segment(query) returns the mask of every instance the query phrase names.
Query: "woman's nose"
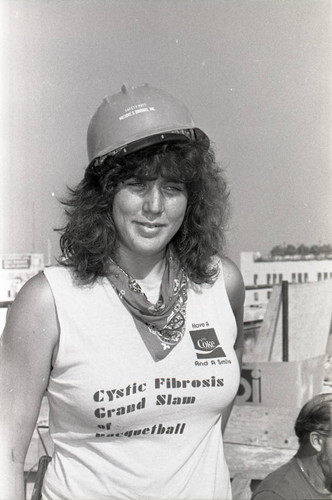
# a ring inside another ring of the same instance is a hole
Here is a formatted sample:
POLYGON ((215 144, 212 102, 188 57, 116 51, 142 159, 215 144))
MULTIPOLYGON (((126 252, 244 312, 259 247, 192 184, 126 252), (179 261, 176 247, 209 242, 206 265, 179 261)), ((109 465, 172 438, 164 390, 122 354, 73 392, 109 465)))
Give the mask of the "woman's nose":
POLYGON ((163 212, 164 208, 164 203, 163 196, 158 187, 154 186, 152 186, 145 195, 143 205, 143 210, 147 213, 159 214, 163 212))

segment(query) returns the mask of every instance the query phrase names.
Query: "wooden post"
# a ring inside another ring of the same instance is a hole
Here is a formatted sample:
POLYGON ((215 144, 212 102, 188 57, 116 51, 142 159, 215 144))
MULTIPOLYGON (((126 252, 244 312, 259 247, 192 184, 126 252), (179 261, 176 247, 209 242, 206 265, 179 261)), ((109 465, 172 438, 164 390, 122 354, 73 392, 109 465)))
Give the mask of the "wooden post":
POLYGON ((282 281, 282 361, 287 362, 289 359, 289 333, 288 310, 288 281, 282 281))

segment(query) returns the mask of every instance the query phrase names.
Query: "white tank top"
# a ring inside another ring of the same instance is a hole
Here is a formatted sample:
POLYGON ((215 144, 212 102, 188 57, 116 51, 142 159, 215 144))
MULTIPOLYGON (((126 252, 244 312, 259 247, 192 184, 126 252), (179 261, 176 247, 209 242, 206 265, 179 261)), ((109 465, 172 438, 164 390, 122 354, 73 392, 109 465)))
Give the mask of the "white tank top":
POLYGON ((189 286, 185 335, 178 345, 161 361, 154 361, 137 330, 130 314, 123 305, 107 279, 101 279, 95 286, 76 286, 67 268, 55 267, 44 270, 54 296, 60 327, 60 334, 58 354, 51 374, 47 393, 50 407, 50 431, 55 447, 54 456, 47 469, 43 489, 43 500, 155 499, 225 500, 231 498, 230 478, 224 457, 221 430, 222 411, 235 397, 239 383, 239 365, 233 348, 237 332, 235 319, 226 292, 222 272, 214 286, 189 286))

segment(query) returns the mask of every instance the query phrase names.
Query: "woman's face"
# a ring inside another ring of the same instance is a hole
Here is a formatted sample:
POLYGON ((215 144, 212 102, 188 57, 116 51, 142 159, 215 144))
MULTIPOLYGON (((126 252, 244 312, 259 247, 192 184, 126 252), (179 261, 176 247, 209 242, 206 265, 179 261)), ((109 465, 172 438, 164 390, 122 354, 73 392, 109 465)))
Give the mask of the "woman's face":
POLYGON ((153 179, 140 178, 134 177, 125 181, 118 186, 113 202, 113 220, 119 237, 117 253, 119 257, 124 256, 134 259, 138 257, 149 258, 163 257, 166 246, 172 239, 179 229, 184 218, 187 206, 187 189, 183 183, 160 176, 153 179))

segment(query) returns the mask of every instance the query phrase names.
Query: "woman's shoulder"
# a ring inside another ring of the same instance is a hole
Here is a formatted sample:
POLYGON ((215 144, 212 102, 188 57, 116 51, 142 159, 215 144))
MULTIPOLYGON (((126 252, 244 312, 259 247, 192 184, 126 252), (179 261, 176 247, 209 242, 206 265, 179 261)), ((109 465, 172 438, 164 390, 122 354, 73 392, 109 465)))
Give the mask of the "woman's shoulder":
POLYGON ((20 290, 12 306, 16 306, 24 307, 25 305, 30 306, 33 304, 43 307, 47 306, 47 304, 52 305, 53 300, 51 291, 46 278, 43 271, 41 271, 26 282, 20 290))
POLYGON ((243 283, 242 275, 238 267, 233 260, 225 256, 224 256, 220 258, 219 257, 219 262, 222 268, 225 280, 234 280, 237 282, 241 282, 243 283))
POLYGON ((19 292, 12 305, 9 312, 9 319, 15 312, 15 315, 20 316, 26 314, 30 316, 32 315, 42 317, 46 319, 50 317, 50 312, 55 312, 55 307, 52 292, 48 282, 43 272, 40 272, 28 280, 23 286, 19 292))
POLYGON ((233 310, 235 310, 243 306, 245 295, 245 288, 242 275, 238 267, 230 258, 226 257, 222 257, 220 260, 220 264, 222 271, 223 278, 225 283, 225 287, 233 310))
POLYGON ((64 293, 66 289, 70 291, 75 289, 77 290, 86 291, 103 284, 107 280, 104 276, 99 276, 94 279, 90 280, 86 280, 80 276, 79 272, 75 270, 73 266, 65 264, 60 264, 55 266, 51 266, 44 269, 43 272, 53 292, 57 290, 64 293))
POLYGON ((34 335, 37 325, 47 325, 47 329, 54 335, 54 341, 57 334, 57 323, 55 306, 51 289, 42 271, 27 281, 23 286, 9 309, 5 330, 15 330, 20 329, 25 332, 25 336, 34 335))
POLYGON ((77 274, 71 266, 63 265, 58 265, 45 268, 43 272, 52 291, 55 297, 59 294, 62 295, 73 292, 76 289, 84 289, 86 288, 83 283, 79 278, 77 274))
POLYGON ((69 279, 72 279, 73 275, 72 267, 64 265, 55 265, 53 266, 45 267, 42 273, 47 279, 50 277, 61 277, 69 279))
POLYGON ((28 359, 33 355, 35 359, 50 356, 58 340, 58 325, 56 311, 52 293, 44 274, 41 272, 26 282, 19 292, 8 312, 6 323, 2 338, 4 346, 12 352, 21 353, 22 358, 28 359))
POLYGON ((241 272, 236 264, 229 258, 225 256, 221 257, 215 255, 210 262, 211 268, 215 273, 215 281, 211 284, 204 283, 199 285, 191 284, 191 286, 201 292, 207 289, 210 289, 212 293, 221 287, 225 289, 230 303, 234 312, 241 309, 243 307, 245 295, 245 288, 241 272))

